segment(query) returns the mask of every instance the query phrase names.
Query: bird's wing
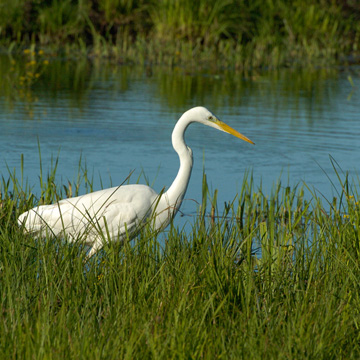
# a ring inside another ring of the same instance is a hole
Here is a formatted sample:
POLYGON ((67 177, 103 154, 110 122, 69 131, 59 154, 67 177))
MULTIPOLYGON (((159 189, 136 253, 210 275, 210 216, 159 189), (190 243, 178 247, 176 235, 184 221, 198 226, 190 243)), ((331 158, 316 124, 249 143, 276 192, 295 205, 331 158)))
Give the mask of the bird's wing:
POLYGON ((151 214, 153 204, 157 196, 156 192, 147 186, 141 185, 128 185, 126 186, 116 187, 91 193, 81 196, 62 200, 55 204, 39 206, 23 214, 19 218, 19 224, 25 223, 25 229, 30 232, 40 232, 46 230, 51 231, 55 236, 64 233, 73 237, 86 234, 90 242, 102 232, 106 237, 107 233, 112 238, 123 238, 128 231, 129 235, 139 224, 151 214))

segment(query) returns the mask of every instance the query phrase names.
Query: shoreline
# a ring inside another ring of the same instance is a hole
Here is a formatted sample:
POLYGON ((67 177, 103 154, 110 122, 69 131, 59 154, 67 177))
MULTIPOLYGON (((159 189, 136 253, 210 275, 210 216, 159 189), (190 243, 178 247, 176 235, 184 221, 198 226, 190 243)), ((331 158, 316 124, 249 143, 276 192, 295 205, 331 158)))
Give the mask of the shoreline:
POLYGON ((279 0, 269 3, 256 0, 250 4, 246 4, 239 0, 223 2, 216 0, 193 2, 185 0, 174 2, 163 0, 153 2, 146 0, 126 3, 113 0, 94 2, 88 0, 44 3, 31 0, 0 8, 0 48, 10 54, 20 52, 26 48, 40 49, 50 54, 54 53, 65 56, 104 59, 122 64, 139 64, 175 66, 206 66, 220 68, 231 68, 236 70, 269 69, 284 67, 326 66, 338 64, 360 63, 360 6, 338 0, 334 1, 320 0, 289 4, 284 0, 279 0))

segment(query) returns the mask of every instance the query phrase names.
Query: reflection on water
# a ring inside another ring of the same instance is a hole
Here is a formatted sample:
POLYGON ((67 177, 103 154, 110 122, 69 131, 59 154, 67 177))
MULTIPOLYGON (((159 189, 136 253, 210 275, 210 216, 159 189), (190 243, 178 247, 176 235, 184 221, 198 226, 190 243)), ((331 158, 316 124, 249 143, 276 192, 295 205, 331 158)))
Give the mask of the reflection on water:
MULTIPOLYGON (((32 89, 35 101, 29 104, 13 95, 17 87, 6 79, 11 60, 1 55, 0 60, 0 77, 2 85, 0 91, 1 121, 0 144, 0 173, 7 178, 7 166, 11 169, 20 167, 20 156, 24 153, 25 175, 38 192, 39 161, 37 140, 41 145, 43 168, 49 168, 51 156, 56 156, 60 148, 60 160, 57 173, 59 183, 76 179, 80 155, 86 159, 87 167, 93 172, 95 188, 122 183, 131 170, 136 169, 132 178, 135 182, 142 170, 157 191, 169 186, 179 167, 177 156, 171 147, 170 136, 175 122, 184 111, 193 106, 204 105, 233 127, 255 141, 256 147, 228 135, 197 124, 190 127, 186 137, 189 146, 193 148, 195 164, 187 195, 188 199, 200 200, 202 172, 205 167, 210 187, 219 189, 219 203, 233 199, 240 189, 245 169, 252 169, 256 185, 261 183, 267 194, 281 175, 284 183, 296 184, 304 180, 330 198, 332 194, 331 184, 323 170, 335 180, 335 175, 328 157, 333 156, 343 169, 355 175, 359 166, 360 142, 360 122, 358 118, 360 99, 360 90, 353 88, 347 78, 350 73, 356 87, 360 84, 359 69, 343 70, 332 69, 294 70, 240 74, 228 71, 193 74, 181 69, 144 68, 52 59, 32 89)), ((195 202, 189 200, 183 210, 192 213, 196 210, 195 202)), ((16 65, 21 72, 21 63, 17 59, 16 65)))

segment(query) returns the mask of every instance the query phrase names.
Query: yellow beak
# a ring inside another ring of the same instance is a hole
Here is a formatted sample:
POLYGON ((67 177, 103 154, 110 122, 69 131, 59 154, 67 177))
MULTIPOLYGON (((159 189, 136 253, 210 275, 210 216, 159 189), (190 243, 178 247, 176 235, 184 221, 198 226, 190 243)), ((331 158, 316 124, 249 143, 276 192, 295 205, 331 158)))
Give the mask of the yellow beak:
POLYGON ((226 124, 219 120, 215 123, 221 128, 221 130, 230 134, 234 136, 252 144, 256 144, 255 143, 246 137, 226 124))

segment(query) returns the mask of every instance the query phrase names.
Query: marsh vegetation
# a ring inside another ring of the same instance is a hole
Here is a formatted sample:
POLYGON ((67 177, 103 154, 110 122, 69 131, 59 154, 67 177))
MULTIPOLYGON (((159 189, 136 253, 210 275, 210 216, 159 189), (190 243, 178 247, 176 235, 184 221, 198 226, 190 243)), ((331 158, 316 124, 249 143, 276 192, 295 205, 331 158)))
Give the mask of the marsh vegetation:
MULTIPOLYGON (((13 173, 2 177, 0 208, 0 277, 2 324, 0 328, 0 353, 7 358, 59 359, 64 358, 108 359, 129 358, 250 358, 254 359, 333 358, 355 359, 359 358, 360 285, 359 245, 360 223, 359 184, 338 173, 334 162, 334 171, 338 175, 337 198, 323 199, 304 186, 291 188, 278 183, 269 196, 263 194, 261 188, 255 187, 250 173, 245 177, 241 190, 233 201, 226 204, 224 210, 219 211, 216 191, 210 194, 204 174, 202 202, 192 224, 192 231, 185 231, 174 224, 163 234, 156 236, 145 227, 135 240, 122 245, 110 243, 84 266, 85 251, 80 243, 70 244, 62 239, 50 237, 40 240, 21 232, 16 223, 17 215, 38 203, 47 203, 76 193, 79 183, 58 187, 54 185, 56 167, 40 178, 41 193, 39 199, 32 193, 28 183, 13 173)), ((79 173, 79 181, 90 181, 79 173)))
POLYGON ((220 0, 200 1, 182 0, 178 1, 166 0, 120 0, 48 1, 23 0, 19 1, 4 1, 0 9, 0 44, 11 51, 27 46, 37 45, 51 53, 62 54, 73 57, 78 55, 110 58, 117 62, 128 62, 154 64, 227 67, 246 69, 257 67, 302 66, 311 64, 324 65, 356 61, 359 53, 360 23, 360 7, 356 1, 343 1, 339 0, 295 1, 274 0, 268 1, 220 0))

